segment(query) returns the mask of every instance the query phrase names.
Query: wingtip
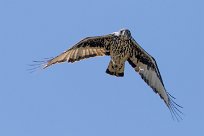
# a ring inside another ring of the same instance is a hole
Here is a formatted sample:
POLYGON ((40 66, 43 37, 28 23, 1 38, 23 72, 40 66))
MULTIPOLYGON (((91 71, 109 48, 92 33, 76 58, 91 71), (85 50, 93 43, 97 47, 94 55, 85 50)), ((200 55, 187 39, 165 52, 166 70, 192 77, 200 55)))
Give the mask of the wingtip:
POLYGON ((32 68, 26 69, 31 73, 36 72, 36 71, 41 69, 41 70, 46 68, 51 65, 49 63, 50 58, 44 58, 44 60, 36 60, 32 61, 33 63, 34 64, 30 64, 28 65, 32 68))
POLYGON ((169 109, 171 113, 171 115, 173 119, 173 120, 177 120, 178 121, 183 120, 182 115, 184 115, 184 113, 180 110, 184 108, 183 107, 176 103, 173 99, 177 99, 168 93, 169 98, 169 102, 167 106, 169 109))

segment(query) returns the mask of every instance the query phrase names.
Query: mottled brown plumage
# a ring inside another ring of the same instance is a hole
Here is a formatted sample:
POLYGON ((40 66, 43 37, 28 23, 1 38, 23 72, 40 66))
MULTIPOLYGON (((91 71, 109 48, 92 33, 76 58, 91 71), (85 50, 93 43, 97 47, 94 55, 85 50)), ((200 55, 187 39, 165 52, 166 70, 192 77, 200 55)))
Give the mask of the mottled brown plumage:
POLYGON ((124 76, 124 72, 125 62, 128 61, 129 63, 147 84, 153 89, 155 93, 158 93, 172 113, 177 120, 181 118, 179 113, 181 113, 178 107, 181 107, 173 101, 173 97, 166 91, 162 78, 156 63, 155 59, 150 55, 133 39, 129 30, 127 29, 123 29, 118 32, 114 32, 114 33, 102 36, 90 37, 85 38, 69 49, 58 56, 50 60, 48 60, 44 66, 44 69, 54 64, 64 62, 72 62, 79 61, 91 57, 99 56, 103 56, 107 55, 111 57, 111 61, 109 63, 106 73, 119 77, 124 76))

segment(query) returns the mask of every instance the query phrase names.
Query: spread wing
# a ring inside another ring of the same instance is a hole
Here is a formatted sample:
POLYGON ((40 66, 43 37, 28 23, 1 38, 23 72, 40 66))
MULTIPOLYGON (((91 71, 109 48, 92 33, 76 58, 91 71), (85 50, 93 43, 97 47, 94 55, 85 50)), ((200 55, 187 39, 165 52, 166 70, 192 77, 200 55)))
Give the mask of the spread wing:
POLYGON ((66 51, 54 58, 47 61, 48 62, 44 65, 44 69, 45 68, 49 66, 57 63, 66 62, 72 62, 72 63, 76 61, 81 61, 79 60, 85 59, 91 57, 109 55, 110 53, 109 54, 110 49, 110 45, 113 40, 113 37, 115 37, 111 34, 103 36, 88 37, 82 40, 72 47, 66 51))
POLYGON ((178 119, 182 119, 179 113, 183 113, 178 109, 178 107, 183 108, 177 104, 172 100, 175 99, 175 98, 168 93, 165 88, 161 75, 157 66, 157 64, 154 58, 150 55, 133 39, 132 40, 133 45, 132 49, 132 53, 131 56, 128 60, 129 64, 134 68, 136 72, 138 72, 142 79, 153 89, 155 93, 158 93, 165 103, 170 110, 173 116, 171 117, 175 117, 178 121, 178 119))

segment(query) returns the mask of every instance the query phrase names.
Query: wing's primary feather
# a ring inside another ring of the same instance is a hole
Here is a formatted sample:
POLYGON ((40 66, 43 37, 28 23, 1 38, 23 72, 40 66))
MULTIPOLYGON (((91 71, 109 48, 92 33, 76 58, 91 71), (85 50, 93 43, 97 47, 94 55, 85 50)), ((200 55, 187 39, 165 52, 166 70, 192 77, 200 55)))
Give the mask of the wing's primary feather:
POLYGON ((179 113, 183 113, 176 107, 182 107, 175 103, 172 98, 174 98, 166 91, 161 75, 157 66, 157 64, 154 58, 150 55, 133 39, 132 38, 133 47, 132 47, 133 49, 131 55, 131 56, 128 60, 129 64, 134 68, 136 72, 138 72, 142 79, 153 89, 155 93, 158 93, 172 113, 177 120, 182 118, 181 117, 179 114, 179 113))
POLYGON ((88 37, 82 40, 72 47, 66 51, 56 57, 52 59, 48 60, 44 67, 45 68, 46 68, 51 65, 58 63, 65 62, 72 62, 79 61, 83 59, 91 57, 100 56, 109 55, 110 50, 109 50, 111 42, 113 39, 114 35, 110 34, 108 35, 102 36, 88 37))

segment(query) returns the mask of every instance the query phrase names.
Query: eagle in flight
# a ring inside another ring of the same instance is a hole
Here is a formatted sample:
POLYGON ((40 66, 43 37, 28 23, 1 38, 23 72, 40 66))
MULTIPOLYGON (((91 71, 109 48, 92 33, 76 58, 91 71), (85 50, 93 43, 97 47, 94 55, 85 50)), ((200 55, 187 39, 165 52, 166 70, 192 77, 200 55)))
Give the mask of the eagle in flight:
POLYGON ((179 113, 182 113, 179 108, 183 108, 173 101, 174 97, 169 94, 166 90, 160 73, 156 62, 154 58, 145 51, 134 39, 131 35, 131 32, 127 29, 121 29, 120 31, 112 33, 107 35, 90 37, 83 39, 77 43, 72 47, 66 51, 55 57, 43 63, 43 68, 46 68, 54 64, 58 63, 67 62, 71 62, 71 63, 82 60, 87 58, 99 56, 106 56, 104 55, 110 56, 111 59, 105 73, 115 76, 119 77, 123 77, 124 75, 125 62, 127 61, 148 85, 152 88, 154 92, 159 94, 159 95, 171 112, 172 117, 178 120, 182 119, 179 113))

